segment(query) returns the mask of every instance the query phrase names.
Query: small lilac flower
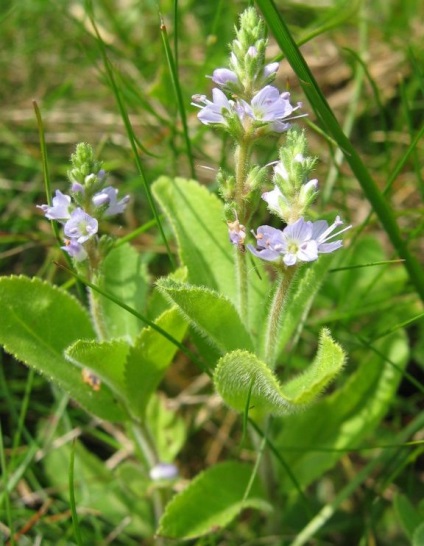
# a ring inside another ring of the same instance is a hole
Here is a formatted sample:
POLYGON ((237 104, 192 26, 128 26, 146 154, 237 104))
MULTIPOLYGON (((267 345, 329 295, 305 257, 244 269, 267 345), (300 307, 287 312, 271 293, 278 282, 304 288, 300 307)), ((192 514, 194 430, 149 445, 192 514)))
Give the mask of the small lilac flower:
POLYGON ((267 85, 256 94, 253 98, 250 105, 243 101, 241 101, 247 114, 256 121, 263 122, 272 122, 272 130, 276 132, 285 132, 290 126, 290 124, 281 120, 286 119, 290 119, 289 116, 302 105, 300 103, 294 108, 290 103, 290 94, 287 92, 280 94, 277 88, 270 85, 267 85))
POLYGON ((81 244, 85 242, 97 233, 98 229, 98 223, 97 219, 93 218, 80 208, 76 208, 72 213, 70 219, 65 223, 64 230, 65 236, 81 244))
POLYGON ((315 261, 320 253, 329 253, 335 251, 343 245, 341 240, 330 243, 326 242, 333 237, 352 227, 350 225, 336 234, 330 235, 336 227, 343 223, 338 216, 334 223, 329 227, 327 222, 323 220, 314 222, 306 221, 302 218, 289 225, 282 231, 265 225, 258 228, 256 236, 257 242, 257 249, 250 245, 247 247, 252 254, 266 261, 276 262, 281 259, 287 267, 294 265, 299 261, 306 262, 315 261))
POLYGON ((84 194, 85 189, 83 185, 81 183, 77 182, 73 182, 71 186, 71 191, 74 193, 79 193, 84 194))
POLYGON ((56 190, 55 195, 52 200, 52 206, 46 204, 44 205, 38 205, 37 207, 42 209, 45 214, 45 217, 51 220, 56 220, 61 221, 69 219, 71 215, 70 211, 71 203, 71 197, 62 193, 60 190, 56 190))
POLYGON ((79 243, 75 240, 65 240, 65 245, 60 247, 65 251, 73 258, 78 262, 84 261, 88 256, 88 255, 82 244, 79 243))
POLYGON ((250 46, 247 51, 247 54, 252 57, 254 58, 257 57, 258 53, 258 51, 256 47, 254 46, 250 46))
POLYGON ((150 478, 154 481, 163 480, 171 480, 177 478, 179 473, 177 468, 174 464, 168 463, 159 463, 150 469, 149 474, 150 478))
POLYGON ((268 77, 273 74, 277 72, 279 67, 279 63, 277 62, 272 62, 274 63, 270 63, 264 67, 263 73, 263 77, 268 77))
POLYGON ((121 213, 124 211, 129 200, 129 196, 126 196, 118 202, 117 199, 118 189, 109 186, 104 188, 99 192, 94 195, 92 199, 93 204, 98 207, 108 205, 107 209, 103 212, 104 216, 108 217, 116 215, 121 213))
POLYGON ((220 86, 224 86, 230 83, 238 84, 239 80, 236 74, 232 70, 224 68, 219 68, 214 70, 212 77, 213 82, 220 86))
POLYGON ((286 227, 283 231, 283 237, 284 241, 282 250, 284 254, 283 259, 284 263, 288 266, 295 265, 297 261, 309 262, 318 259, 318 246, 317 241, 313 239, 313 227, 312 222, 300 218, 300 219, 286 227))
POLYGON ((239 116, 241 120, 243 116, 243 112, 239 109, 234 101, 228 99, 224 93, 220 89, 214 88, 212 91, 212 101, 208 100, 205 95, 197 95, 193 96, 193 105, 201 108, 197 118, 203 123, 207 125, 212 124, 221 124, 226 125, 227 121, 223 114, 224 112, 233 113, 239 116))
POLYGON ((274 262, 280 260, 283 248, 283 232, 270 226, 265 225, 259 227, 255 236, 257 240, 257 249, 251 245, 246 245, 249 251, 256 256, 266 261, 274 262))
POLYGON ((243 247, 245 241, 246 235, 245 226, 243 225, 236 219, 234 222, 227 222, 230 242, 234 245, 238 246, 243 247))

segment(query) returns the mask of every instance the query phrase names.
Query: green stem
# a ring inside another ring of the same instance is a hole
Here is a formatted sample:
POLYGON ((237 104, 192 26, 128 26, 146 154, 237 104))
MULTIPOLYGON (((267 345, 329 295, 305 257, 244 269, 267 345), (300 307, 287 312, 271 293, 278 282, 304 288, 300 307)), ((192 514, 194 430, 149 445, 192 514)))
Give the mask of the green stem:
POLYGON ((267 322, 264 336, 263 351, 265 361, 268 365, 273 366, 276 358, 276 348, 278 345, 278 333, 281 325, 283 304, 292 280, 297 268, 293 266, 287 268, 282 272, 280 274, 270 307, 268 314, 267 322))
POLYGON ((236 255, 236 265, 237 279, 238 287, 237 285, 239 299, 238 302, 240 316, 242 317, 245 323, 246 327, 248 327, 248 283, 247 270, 246 253, 238 248, 235 249, 236 255))
MULTIPOLYGON (((247 213, 244 197, 246 193, 246 182, 250 161, 251 146, 247 140, 239 143, 236 148, 235 155, 235 201, 239 220, 241 224, 246 224, 248 211, 247 213)), ((236 248, 236 258, 235 256, 237 281, 239 297, 239 311, 240 315, 244 320, 247 327, 248 324, 248 285, 246 255, 242 248, 236 248)))
MULTIPOLYGON (((140 451, 144 459, 145 464, 149 470, 154 467, 159 462, 158 457, 150 439, 148 432, 142 424, 133 422, 132 428, 135 440, 140 451)), ((157 525, 163 513, 164 505, 162 494, 160 490, 156 489, 152 494, 153 507, 155 516, 156 523, 157 525)))

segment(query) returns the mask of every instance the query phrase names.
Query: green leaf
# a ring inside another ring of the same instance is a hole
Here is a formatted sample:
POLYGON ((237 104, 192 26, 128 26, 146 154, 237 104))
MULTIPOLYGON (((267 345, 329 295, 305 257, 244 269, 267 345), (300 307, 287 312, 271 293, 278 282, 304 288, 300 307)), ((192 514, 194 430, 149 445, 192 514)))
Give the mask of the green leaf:
POLYGON ((109 342, 99 342, 95 341, 79 340, 65 350, 65 357, 74 364, 83 368, 87 368, 92 371, 118 396, 123 400, 125 399, 125 392, 124 371, 126 362, 126 358, 130 347, 126 341, 117 339, 109 342))
POLYGON ((412 546, 423 546, 424 544, 424 523, 421 523, 415 530, 413 534, 412 541, 412 546))
POLYGON ((83 382, 81 370, 68 362, 64 356, 65 349, 77 340, 82 338, 91 339, 95 338, 89 315, 76 299, 64 291, 37 278, 17 277, 0 278, 0 342, 8 353, 44 375, 58 385, 87 410, 104 419, 114 421, 123 419, 123 414, 110 390, 106 387, 96 392, 88 385, 83 382))
MULTIPOLYGON (((177 178, 173 180, 162 176, 152 186, 153 193, 167 216, 176 236, 180 260, 188 269, 188 280, 190 284, 207 287, 228 297, 234 305, 238 305, 239 295, 236 283, 235 262, 236 250, 229 242, 222 202, 196 181, 177 178)), ((248 267, 249 305, 250 326, 254 335, 259 332, 270 284, 268 276, 264 271, 264 265, 257 259, 253 265, 248 267)))
POLYGON ((414 532, 418 526, 422 523, 422 517, 415 507, 414 507, 409 498, 402 494, 397 494, 394 499, 394 508, 403 529, 408 538, 412 539, 414 532))
POLYGON ((188 282, 193 284, 206 286, 224 294, 236 302, 236 289, 232 247, 228 242, 228 232, 224 219, 222 203, 204 187, 192 180, 186 180, 179 178, 173 180, 167 177, 161 177, 152 185, 152 191, 171 224, 177 239, 180 260, 188 269, 188 282))
MULTIPOLYGON (((111 250, 102 264, 102 272, 103 276, 101 288, 106 292, 111 294, 130 307, 142 314, 144 313, 149 282, 146 267, 142 262, 141 257, 137 251, 129 244, 124 244, 111 250)), ((100 299, 106 330, 110 338, 124 337, 131 342, 135 339, 143 326, 142 322, 133 315, 112 301, 100 295, 93 295, 100 299)))
POLYGON ((157 286, 170 300, 177 305, 187 320, 213 343, 220 351, 225 352, 240 348, 253 350, 253 343, 240 318, 236 309, 229 299, 207 288, 176 282, 171 279, 167 278, 158 280, 157 286))
POLYGON ((269 506, 263 499, 256 480, 246 499, 244 499, 252 473, 252 467, 236 462, 224 462, 209 468, 197 476, 188 487, 174 497, 167 506, 165 512, 162 516, 157 534, 169 538, 189 539, 212 533, 229 524, 243 509, 252 508, 263 510, 270 510, 269 506))
MULTIPOLYGON (((276 447, 284 454, 284 459, 301 486, 305 487, 334 465, 343 454, 343 450, 360 447, 360 442, 373 430, 383 417, 392 401, 402 376, 402 372, 408 359, 408 343, 404 332, 399 331, 375 343, 376 353, 368 348, 362 352, 360 367, 334 393, 322 399, 309 410, 303 413, 295 414, 285 418, 280 433, 275 440, 276 447)), ((286 491, 296 488, 284 470, 279 479, 286 491)))
MULTIPOLYGON (((143 329, 137 339, 134 346, 129 349, 125 371, 126 390, 132 409, 140 418, 144 418, 147 403, 161 381, 167 369, 171 363, 177 351, 177 347, 158 332, 149 327, 143 329)), ((178 341, 182 341, 187 329, 187 325, 175 307, 164 312, 155 322, 160 327, 178 341)))
POLYGON ((300 407, 310 404, 335 377, 343 367, 345 356, 343 351, 339 345, 333 341, 327 330, 324 329, 321 334, 318 353, 310 367, 303 373, 282 386, 268 366, 253 354, 246 351, 235 351, 224 356, 219 361, 214 374, 214 379, 217 390, 227 404, 239 411, 245 411, 247 401, 257 414, 271 413, 279 415, 292 412, 300 407))

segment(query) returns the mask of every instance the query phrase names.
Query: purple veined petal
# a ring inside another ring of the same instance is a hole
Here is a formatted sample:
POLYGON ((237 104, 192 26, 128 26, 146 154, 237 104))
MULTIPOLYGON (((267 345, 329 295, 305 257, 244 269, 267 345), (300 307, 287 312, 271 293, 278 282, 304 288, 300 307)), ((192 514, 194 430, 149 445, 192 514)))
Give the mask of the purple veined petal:
POLYGON ((223 124, 227 123, 223 115, 223 111, 227 110, 228 112, 235 111, 233 101, 229 101, 225 94, 219 89, 215 87, 212 91, 213 102, 205 99, 205 105, 198 114, 198 118, 202 123, 207 124, 214 123, 223 124))
POLYGON ((273 248, 284 244, 284 239, 283 232, 280 230, 267 225, 263 225, 258 228, 255 236, 257 240, 258 247, 267 248, 273 248))
POLYGON ((56 190, 55 195, 52 200, 52 205, 40 205, 36 207, 40 208, 45 213, 45 217, 50 220, 54 220, 63 221, 69 219, 71 215, 70 209, 71 207, 71 197, 62 193, 60 190, 56 190))
POLYGON ((65 240, 65 245, 60 247, 69 254, 69 256, 73 258, 78 262, 83 261, 87 259, 88 255, 82 244, 81 244, 74 240, 65 240))
POLYGON ((66 237, 81 244, 85 242, 97 233, 98 229, 98 223, 97 219, 93 218, 80 208, 76 208, 72 213, 71 216, 64 226, 64 232, 66 237))
POLYGON ((232 70, 225 68, 218 68, 213 71, 212 81, 218 85, 224 86, 229 83, 238 83, 239 81, 237 75, 232 70))
POLYGON ((253 98, 251 102, 253 108, 260 108, 272 104, 279 99, 280 95, 278 89, 273 86, 267 85, 258 92, 253 98))
POLYGON ((274 63, 270 63, 264 67, 263 75, 265 78, 277 72, 279 68, 279 63, 277 62, 272 62, 274 63))
POLYGON ((297 255, 300 260, 305 262, 314 261, 318 259, 318 246, 316 240, 311 240, 302 244, 299 249, 297 255))
POLYGON ((322 243, 318 245, 318 249, 320 253, 330 253, 342 247, 344 243, 340 240, 338 240, 330 243, 322 243))
POLYGON ((283 231, 283 234, 286 240, 292 242, 296 242, 299 246, 303 243, 310 240, 312 237, 313 230, 312 227, 312 222, 306 221, 302 218, 293 223, 288 225, 283 231))
POLYGON ((269 248, 265 248, 260 250, 256 249, 253 245, 249 244, 246 248, 254 255, 259 258, 266 261, 274 262, 280 259, 282 255, 278 252, 269 248))

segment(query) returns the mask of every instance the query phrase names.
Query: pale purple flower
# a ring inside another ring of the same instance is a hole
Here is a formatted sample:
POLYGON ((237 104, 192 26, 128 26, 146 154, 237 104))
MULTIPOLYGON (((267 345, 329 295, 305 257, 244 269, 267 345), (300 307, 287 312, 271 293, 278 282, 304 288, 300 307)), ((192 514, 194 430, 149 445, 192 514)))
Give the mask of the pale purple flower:
POLYGON ((274 63, 270 63, 264 67, 263 76, 265 78, 269 77, 270 75, 274 74, 278 71, 279 65, 279 63, 277 62, 272 62, 274 63))
POLYGON ((149 474, 150 478, 154 481, 163 480, 171 480, 177 478, 179 473, 177 468, 174 464, 168 463, 159 463, 150 469, 149 474))
POLYGON ((81 244, 85 242, 97 233, 98 229, 98 223, 97 219, 93 218, 80 208, 76 208, 72 213, 71 216, 64 226, 64 232, 66 237, 81 244))
POLYGON ((73 258, 78 262, 84 261, 88 256, 88 255, 82 244, 76 241, 77 240, 65 240, 65 245, 60 247, 65 251, 73 258))
POLYGON ((245 226, 243 225, 236 219, 234 222, 227 222, 228 228, 229 238, 231 243, 238 246, 243 246, 245 241, 246 235, 245 226))
POLYGON ((306 221, 302 218, 284 228, 284 230, 279 230, 266 225, 259 227, 256 234, 257 244, 257 249, 252 244, 246 247, 256 256, 266 261, 275 262, 281 260, 287 266, 295 265, 298 261, 305 262, 315 261, 320 253, 329 253, 334 251, 342 246, 342 241, 340 240, 329 243, 327 241, 350 228, 350 226, 335 234, 331 235, 335 228, 343 223, 338 216, 334 223, 329 227, 327 222, 323 220, 314 222, 306 221))
POLYGON ((124 211, 129 200, 129 196, 125 196, 124 198, 119 201, 117 200, 118 190, 110 186, 104 188, 99 192, 94 195, 92 199, 93 204, 97 207, 108 205, 103 215, 107 217, 113 216, 121 213, 124 211))
POLYGON ((288 122, 292 113, 300 107, 300 103, 294 108, 290 102, 290 94, 287 92, 280 94, 277 88, 270 85, 267 85, 256 94, 253 98, 250 105, 243 101, 241 102, 247 115, 256 121, 261 122, 268 122, 272 123, 272 130, 276 132, 282 132, 287 130, 291 126, 288 122))
POLYGON ((254 58, 257 57, 258 53, 258 51, 256 47, 254 46, 250 46, 247 51, 247 54, 252 57, 254 58))
POLYGON ((212 81, 218 85, 224 86, 230 83, 238 84, 239 80, 235 72, 229 69, 225 68, 219 68, 214 70, 212 77, 212 81))
POLYGON ((47 219, 51 220, 55 220, 62 221, 66 220, 70 218, 71 197, 62 193, 60 190, 56 190, 55 195, 52 200, 52 205, 38 205, 37 207, 43 210, 47 219))
POLYGON ((266 261, 270 261, 272 262, 279 261, 281 257, 283 246, 283 232, 270 226, 265 225, 259 227, 255 236, 257 240, 257 248, 253 247, 253 245, 246 245, 249 251, 256 256, 266 261))
POLYGON ((73 182, 71 186, 71 191, 74 193, 80 193, 84 194, 85 189, 83 185, 81 183, 77 182, 73 182))
POLYGON ((221 124, 226 125, 227 121, 223 114, 225 112, 229 114, 236 114, 241 120, 245 114, 234 101, 228 99, 224 93, 219 88, 214 88, 212 91, 212 96, 213 100, 211 101, 204 95, 194 95, 192 104, 197 107, 201 108, 197 118, 203 123, 207 125, 212 124, 221 124))

